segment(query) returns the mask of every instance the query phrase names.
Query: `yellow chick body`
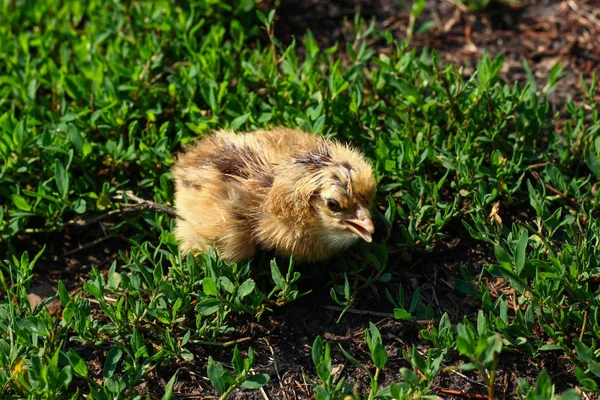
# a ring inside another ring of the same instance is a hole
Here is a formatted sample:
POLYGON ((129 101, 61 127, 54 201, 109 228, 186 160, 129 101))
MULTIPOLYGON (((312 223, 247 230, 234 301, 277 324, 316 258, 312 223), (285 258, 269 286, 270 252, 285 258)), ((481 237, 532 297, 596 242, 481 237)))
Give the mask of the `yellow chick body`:
POLYGON ((189 148, 177 161, 173 169, 175 184, 175 206, 178 216, 175 234, 183 251, 205 251, 212 245, 221 258, 227 261, 241 261, 249 259, 259 250, 274 250, 280 254, 307 261, 323 260, 348 247, 361 238, 369 242, 374 229, 369 210, 375 194, 376 184, 371 166, 359 152, 343 144, 297 130, 281 128, 237 134, 223 129, 203 138, 189 148))

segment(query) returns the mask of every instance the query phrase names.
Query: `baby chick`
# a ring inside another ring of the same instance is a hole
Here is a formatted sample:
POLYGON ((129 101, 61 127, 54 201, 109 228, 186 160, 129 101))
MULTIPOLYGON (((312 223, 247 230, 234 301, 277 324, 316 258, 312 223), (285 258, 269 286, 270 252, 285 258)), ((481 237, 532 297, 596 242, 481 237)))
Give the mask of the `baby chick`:
POLYGON ((279 254, 306 261, 316 261, 325 259, 355 243, 360 238, 371 243, 374 227, 369 210, 374 199, 376 184, 372 169, 360 153, 340 143, 293 129, 278 128, 241 134, 222 130, 206 136, 180 156, 173 169, 175 184, 175 206, 178 216, 175 234, 183 251, 205 251, 212 245, 221 258, 228 262, 247 260, 258 250, 274 250, 279 254))

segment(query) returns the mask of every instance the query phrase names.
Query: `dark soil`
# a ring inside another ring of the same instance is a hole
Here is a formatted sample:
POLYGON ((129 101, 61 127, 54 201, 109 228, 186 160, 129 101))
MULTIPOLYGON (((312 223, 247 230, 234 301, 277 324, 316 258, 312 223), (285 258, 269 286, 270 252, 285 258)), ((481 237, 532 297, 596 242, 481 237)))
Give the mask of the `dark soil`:
MULTIPOLYGON (((372 367, 364 339, 364 331, 370 320, 380 328, 390 360, 381 380, 385 385, 399 379, 399 368, 408 366, 402 357, 402 351, 416 344, 425 352, 428 344, 419 338, 416 324, 395 321, 392 317, 393 308, 384 295, 384 288, 396 293, 399 283, 403 284, 409 296, 417 288, 421 289, 423 301, 432 306, 437 316, 447 312, 454 323, 473 317, 478 309, 475 298, 464 295, 454 286, 455 279, 460 278, 459 267, 464 265, 473 276, 479 276, 483 266, 494 261, 493 250, 466 236, 460 220, 447 230, 447 239, 439 241, 431 252, 390 248, 392 254, 388 268, 394 278, 389 282, 364 291, 356 301, 356 309, 336 323, 339 314, 328 294, 328 289, 316 280, 305 281, 301 284, 314 291, 310 295, 264 316, 260 322, 241 321, 239 330, 233 339, 251 337, 240 346, 244 351, 251 345, 257 353, 256 370, 268 372, 272 379, 263 392, 271 399, 293 399, 312 398, 306 379, 315 379, 315 374, 310 355, 311 343, 319 334, 332 344, 335 370, 341 375, 366 385, 366 375, 349 364, 338 349, 339 344, 370 368, 372 367)), ((418 22, 434 21, 432 29, 413 36, 412 45, 417 48, 436 49, 442 61, 464 66, 464 74, 469 75, 486 50, 492 57, 504 51, 505 62, 502 74, 507 82, 527 80, 522 61, 526 60, 542 86, 552 66, 559 61, 567 66, 568 76, 559 83, 551 99, 560 108, 568 99, 581 99, 579 75, 588 80, 600 63, 600 4, 591 0, 528 0, 512 5, 494 2, 481 12, 470 12, 458 2, 429 0, 418 22)), ((351 23, 356 12, 367 18, 375 18, 378 27, 390 30, 400 39, 405 39, 410 6, 394 0, 281 0, 276 19, 276 35, 284 42, 289 42, 291 35, 301 36, 309 28, 323 47, 351 40, 347 23, 351 23)), ((20 244, 31 252, 40 248, 40 243, 50 243, 38 265, 36 284, 55 284, 61 278, 71 290, 79 287, 92 266, 106 270, 118 256, 117 252, 128 247, 125 240, 111 239, 88 246, 106 233, 73 227, 64 234, 33 238, 22 236, 20 244)), ((496 382, 498 398, 514 398, 518 376, 532 382, 543 367, 548 370, 559 392, 574 385, 575 381, 566 361, 550 353, 534 359, 506 351, 502 356, 496 382)), ((232 348, 191 348, 196 357, 193 363, 179 365, 180 371, 174 394, 181 398, 216 398, 206 378, 206 361, 209 354, 219 361, 230 362, 232 348)), ((444 398, 479 398, 487 392, 477 375, 442 372, 432 391, 444 398)), ((157 370, 151 382, 137 389, 158 399, 175 369, 157 370)), ((493 295, 509 289, 506 283, 484 274, 484 279, 493 295)), ((260 391, 237 391, 233 399, 263 399, 260 391)), ((446 365, 455 365, 462 360, 455 354, 446 359, 446 365)), ((267 8, 272 2, 260 3, 267 8)))

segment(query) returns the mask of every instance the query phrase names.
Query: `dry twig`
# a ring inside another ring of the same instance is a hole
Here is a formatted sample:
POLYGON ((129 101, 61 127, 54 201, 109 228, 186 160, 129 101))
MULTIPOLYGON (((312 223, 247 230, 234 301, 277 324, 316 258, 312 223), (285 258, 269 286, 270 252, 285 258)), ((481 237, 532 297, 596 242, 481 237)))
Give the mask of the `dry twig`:
POLYGON ((451 395, 464 397, 472 399, 486 399, 489 398, 485 395, 480 394, 476 393, 470 393, 462 391, 450 389, 440 388, 438 390, 443 393, 451 395))
POLYGON ((172 216, 176 216, 177 214, 174 208, 167 206, 148 200, 143 199, 134 195, 132 191, 118 191, 114 198, 116 200, 123 201, 125 198, 133 202, 120 203, 121 208, 112 210, 100 215, 86 219, 74 219, 65 223, 64 226, 74 226, 85 227, 102 221, 112 216, 138 212, 149 210, 165 213, 172 216))
POLYGON ((279 382, 279 386, 283 389, 283 384, 281 376, 278 367, 278 362, 273 348, 270 344, 266 337, 261 339, 265 342, 271 353, 273 361, 273 365, 279 382))
POLYGON ((125 197, 129 200, 133 201, 133 203, 121 203, 121 207, 130 207, 140 211, 147 210, 152 210, 162 212, 168 214, 172 216, 176 216, 177 214, 174 208, 167 206, 148 200, 143 199, 138 197, 134 195, 132 191, 118 191, 114 198, 116 200, 123 200, 125 197))
POLYGON ((113 237, 112 235, 107 235, 94 240, 74 249, 68 251, 64 253, 64 256, 69 256, 81 251, 88 249, 97 245, 113 237))

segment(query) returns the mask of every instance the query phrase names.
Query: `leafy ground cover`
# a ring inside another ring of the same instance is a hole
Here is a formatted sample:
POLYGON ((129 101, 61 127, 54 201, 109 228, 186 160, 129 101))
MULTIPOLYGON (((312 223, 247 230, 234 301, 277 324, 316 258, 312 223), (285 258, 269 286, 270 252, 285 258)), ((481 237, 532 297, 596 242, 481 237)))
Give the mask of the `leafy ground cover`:
MULTIPOLYGON (((338 31, 337 43, 285 22, 295 9, 284 1, 277 3, 195 1, 89 2, 6 1, 1 4, 0 57, 0 239, 0 390, 8 398, 172 398, 234 397, 243 398, 415 398, 426 396, 481 398, 595 398, 599 386, 599 210, 600 146, 597 79, 577 57, 578 35, 566 57, 569 68, 553 62, 542 77, 535 65, 527 63, 517 81, 506 67, 515 57, 482 53, 467 68, 447 61, 457 52, 430 51, 418 44, 436 44, 435 7, 419 1, 394 20, 366 20, 352 16, 338 31), (155 204, 171 205, 173 195, 169 169, 181 147, 217 126, 243 130, 282 124, 354 143, 374 162, 379 184, 376 240, 324 264, 305 266, 266 255, 247 265, 226 266, 211 253, 194 259, 180 253, 171 231, 174 218, 155 204), (577 83, 577 91, 555 97, 564 81, 577 83), (400 34, 395 21, 407 22, 400 34)), ((454 6, 471 27, 497 12, 495 4, 469 2, 454 6)), ((594 27, 586 2, 568 5, 585 18, 594 27)))

